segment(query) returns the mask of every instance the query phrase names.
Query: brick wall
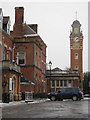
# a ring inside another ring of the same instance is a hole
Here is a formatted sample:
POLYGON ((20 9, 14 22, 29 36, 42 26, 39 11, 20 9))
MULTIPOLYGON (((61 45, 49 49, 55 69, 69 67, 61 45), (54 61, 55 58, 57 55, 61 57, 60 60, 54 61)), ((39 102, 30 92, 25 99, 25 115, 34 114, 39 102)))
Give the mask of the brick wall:
POLYGON ((14 32, 13 34, 15 38, 16 37, 18 36, 19 37, 23 35, 24 35, 25 30, 24 29, 24 23, 23 25, 24 19, 24 8, 22 7, 15 7, 15 23, 13 28, 14 32))

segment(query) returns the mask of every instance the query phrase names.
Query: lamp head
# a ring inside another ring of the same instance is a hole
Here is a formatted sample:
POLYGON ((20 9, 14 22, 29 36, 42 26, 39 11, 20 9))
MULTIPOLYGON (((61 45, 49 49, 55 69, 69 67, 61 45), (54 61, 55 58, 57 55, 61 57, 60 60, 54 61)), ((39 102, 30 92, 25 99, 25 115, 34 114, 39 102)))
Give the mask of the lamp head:
POLYGON ((52 63, 53 62, 49 61, 49 65, 51 68, 52 63))

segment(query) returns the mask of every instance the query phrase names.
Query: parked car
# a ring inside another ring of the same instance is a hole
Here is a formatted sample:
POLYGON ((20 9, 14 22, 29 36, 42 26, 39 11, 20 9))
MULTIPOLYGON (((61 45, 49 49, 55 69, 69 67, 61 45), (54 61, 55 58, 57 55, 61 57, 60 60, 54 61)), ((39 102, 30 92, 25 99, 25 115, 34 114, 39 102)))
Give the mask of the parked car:
POLYGON ((48 93, 48 98, 52 100, 51 101, 59 100, 68 99, 73 99, 71 100, 75 101, 83 99, 83 94, 78 87, 65 87, 67 88, 62 88, 58 91, 56 92, 52 92, 48 93))

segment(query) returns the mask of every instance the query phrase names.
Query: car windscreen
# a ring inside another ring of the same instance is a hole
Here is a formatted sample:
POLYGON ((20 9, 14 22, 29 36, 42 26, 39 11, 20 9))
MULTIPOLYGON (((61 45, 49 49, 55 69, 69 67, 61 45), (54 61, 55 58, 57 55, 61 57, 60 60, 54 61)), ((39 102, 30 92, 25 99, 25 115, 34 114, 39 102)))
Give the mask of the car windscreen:
POLYGON ((66 92, 71 92, 72 90, 72 88, 62 88, 61 91, 66 92))

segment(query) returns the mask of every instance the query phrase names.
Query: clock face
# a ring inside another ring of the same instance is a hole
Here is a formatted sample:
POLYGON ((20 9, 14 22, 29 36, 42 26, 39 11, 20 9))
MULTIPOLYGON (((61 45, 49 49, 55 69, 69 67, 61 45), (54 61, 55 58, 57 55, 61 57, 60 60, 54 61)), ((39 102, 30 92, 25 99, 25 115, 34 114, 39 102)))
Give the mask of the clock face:
POLYGON ((77 38, 76 36, 74 39, 75 42, 78 42, 79 40, 78 36, 77 38))

